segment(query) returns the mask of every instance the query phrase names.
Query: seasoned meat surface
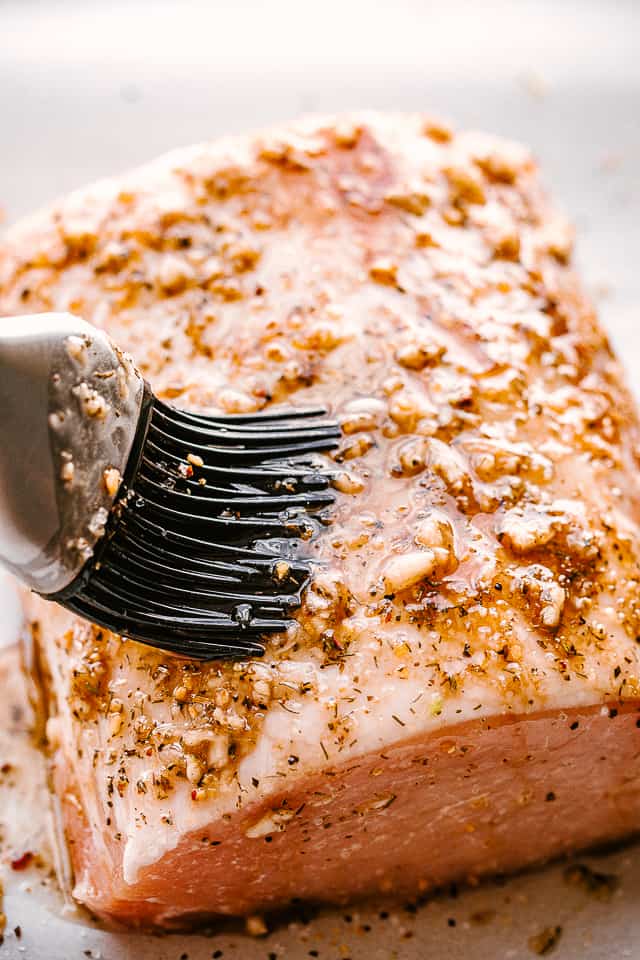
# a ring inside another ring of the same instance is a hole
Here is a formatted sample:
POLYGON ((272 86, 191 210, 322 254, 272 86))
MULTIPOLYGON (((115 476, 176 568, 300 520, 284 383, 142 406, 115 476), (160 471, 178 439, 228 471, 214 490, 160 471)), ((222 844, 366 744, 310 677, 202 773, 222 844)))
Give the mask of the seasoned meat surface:
POLYGON ((99 914, 137 922, 166 923, 192 914, 245 912, 281 904, 296 895, 339 900, 378 890, 425 889, 437 882, 514 867, 639 828, 637 709, 639 699, 638 422, 620 367, 571 269, 572 233, 543 191, 529 150, 489 135, 459 131, 426 116, 361 115, 304 120, 298 126, 179 150, 138 171, 81 191, 11 230, 0 247, 0 314, 67 309, 106 329, 135 359, 157 395, 187 408, 245 413, 277 404, 324 404, 342 425, 332 521, 311 547, 321 563, 290 632, 269 640, 262 661, 202 664, 174 658, 92 626, 34 599, 29 602, 36 640, 48 677, 51 750, 76 877, 75 895, 99 914))

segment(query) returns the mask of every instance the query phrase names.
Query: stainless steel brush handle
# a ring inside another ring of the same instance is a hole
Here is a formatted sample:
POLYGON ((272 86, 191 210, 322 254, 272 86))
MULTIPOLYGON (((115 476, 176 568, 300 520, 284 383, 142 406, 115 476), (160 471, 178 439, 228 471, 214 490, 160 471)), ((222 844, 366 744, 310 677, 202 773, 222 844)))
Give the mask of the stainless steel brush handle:
POLYGON ((64 312, 0 318, 0 562, 29 587, 47 596, 67 587, 90 557, 105 524, 129 456, 137 426, 144 390, 143 380, 130 359, 119 351, 105 334, 80 319, 64 312))

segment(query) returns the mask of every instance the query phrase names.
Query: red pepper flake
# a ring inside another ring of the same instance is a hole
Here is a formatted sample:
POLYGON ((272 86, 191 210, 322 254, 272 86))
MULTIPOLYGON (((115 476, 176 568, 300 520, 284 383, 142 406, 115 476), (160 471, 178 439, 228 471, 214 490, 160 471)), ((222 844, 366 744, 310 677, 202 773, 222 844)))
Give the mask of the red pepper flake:
POLYGON ((195 789, 194 788, 191 792, 191 797, 192 801, 195 801, 197 797, 197 790, 195 789))
POLYGON ((29 867, 33 861, 35 855, 31 852, 27 851, 17 858, 11 861, 11 868, 16 871, 22 871, 29 867))

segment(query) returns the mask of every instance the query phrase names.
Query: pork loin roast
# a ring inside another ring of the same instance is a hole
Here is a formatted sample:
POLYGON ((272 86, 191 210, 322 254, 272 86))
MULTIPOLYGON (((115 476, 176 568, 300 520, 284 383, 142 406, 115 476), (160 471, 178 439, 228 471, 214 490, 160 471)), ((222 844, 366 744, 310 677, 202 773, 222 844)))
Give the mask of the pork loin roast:
POLYGON ((618 363, 571 269, 571 230, 546 199, 528 149, 490 136, 459 131, 428 117, 364 115, 311 119, 291 128, 184 149, 126 176, 81 191, 8 232, 0 248, 0 314, 67 309, 108 330, 136 359, 157 395, 193 409, 249 412, 275 404, 325 404, 342 425, 332 521, 310 547, 321 562, 292 630, 269 641, 262 661, 201 664, 171 657, 98 628, 33 598, 30 613, 48 694, 50 752, 79 899, 98 915, 136 924, 169 924, 211 914, 242 914, 284 905, 293 898, 339 901, 382 891, 412 893, 446 882, 509 870, 635 831, 640 824, 640 667, 638 421, 618 363))

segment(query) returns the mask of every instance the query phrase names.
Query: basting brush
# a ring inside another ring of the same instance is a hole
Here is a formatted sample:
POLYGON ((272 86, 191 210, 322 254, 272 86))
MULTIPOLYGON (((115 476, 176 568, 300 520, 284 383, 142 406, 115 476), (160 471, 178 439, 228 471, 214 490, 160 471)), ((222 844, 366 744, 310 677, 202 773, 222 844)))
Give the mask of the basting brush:
POLYGON ((287 629, 314 566, 306 546, 325 519, 323 510, 333 502, 327 460, 318 455, 336 446, 341 430, 321 409, 276 409, 249 415, 207 415, 180 410, 156 398, 132 361, 104 333, 72 315, 51 313, 0 319, 0 562, 30 589, 109 630, 177 654, 203 660, 256 656, 264 653, 263 637, 287 629))

